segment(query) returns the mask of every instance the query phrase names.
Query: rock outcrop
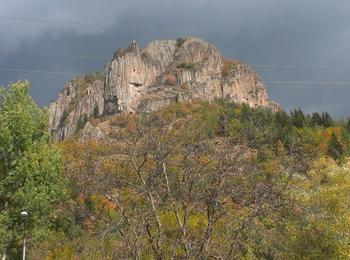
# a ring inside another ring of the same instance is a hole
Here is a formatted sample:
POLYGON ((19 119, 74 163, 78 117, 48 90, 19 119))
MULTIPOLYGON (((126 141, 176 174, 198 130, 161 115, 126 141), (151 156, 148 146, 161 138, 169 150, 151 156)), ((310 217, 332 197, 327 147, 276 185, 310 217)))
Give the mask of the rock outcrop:
POLYGON ((103 78, 97 75, 88 75, 84 77, 79 77, 73 80, 69 81, 60 94, 57 100, 50 103, 49 110, 49 125, 54 141, 62 140, 75 134, 79 129, 84 127, 89 118, 102 116, 104 108, 104 100, 103 96, 104 84, 103 78))
MULTIPOLYGON (((50 128, 53 133, 54 140, 60 140, 73 135, 92 117, 101 117, 107 115, 115 115, 123 113, 131 113, 143 111, 151 111, 175 102, 189 102, 195 100, 211 101, 217 98, 225 99, 239 103, 245 103, 252 107, 268 107, 274 110, 279 107, 269 100, 263 83, 259 76, 246 64, 224 58, 214 46, 198 38, 191 37, 187 39, 160 41, 152 42, 142 50, 134 40, 126 49, 118 49, 115 53, 113 59, 107 64, 103 82, 100 77, 89 76, 70 81, 60 94, 57 100, 51 103, 49 108, 50 120, 50 128)), ((89 132, 93 131, 90 126, 89 132)))
POLYGON ((81 141, 89 140, 92 139, 102 141, 105 139, 105 136, 103 132, 97 127, 92 126, 90 122, 87 122, 82 130, 80 138, 81 141))

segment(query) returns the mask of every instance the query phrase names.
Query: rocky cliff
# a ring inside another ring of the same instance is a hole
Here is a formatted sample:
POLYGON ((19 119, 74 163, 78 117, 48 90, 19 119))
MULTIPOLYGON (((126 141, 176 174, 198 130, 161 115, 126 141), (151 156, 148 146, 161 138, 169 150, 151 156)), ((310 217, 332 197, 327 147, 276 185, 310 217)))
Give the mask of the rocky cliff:
POLYGON ((246 64, 224 58, 214 46, 198 38, 192 38, 164 41, 153 41, 142 50, 134 40, 126 49, 118 49, 115 53, 112 60, 107 64, 104 76, 96 75, 89 75, 72 80, 66 85, 56 101, 51 102, 49 109, 49 122, 54 140, 60 140, 73 135, 81 128, 83 128, 90 118, 144 111, 151 111, 175 102, 189 102, 195 100, 211 101, 217 98, 221 98, 240 103, 245 103, 252 107, 262 106, 277 110, 277 105, 269 100, 263 83, 259 76, 246 64))

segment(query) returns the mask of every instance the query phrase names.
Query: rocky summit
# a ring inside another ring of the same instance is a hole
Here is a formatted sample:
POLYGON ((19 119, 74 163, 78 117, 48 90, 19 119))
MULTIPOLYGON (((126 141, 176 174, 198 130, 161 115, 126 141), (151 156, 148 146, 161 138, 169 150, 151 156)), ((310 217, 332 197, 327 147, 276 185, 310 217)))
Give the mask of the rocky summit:
POLYGON ((191 37, 185 39, 181 38, 174 40, 154 41, 150 43, 143 49, 133 40, 127 48, 117 49, 112 59, 106 66, 104 75, 94 73, 76 78, 68 82, 56 100, 51 102, 49 108, 49 126, 55 142, 76 134, 79 129, 95 131, 88 121, 93 118, 126 113, 135 113, 145 111, 153 111, 175 102, 190 102, 195 100, 212 101, 217 98, 240 103, 245 103, 252 107, 265 107, 275 110, 279 107, 268 98, 263 81, 249 66, 238 61, 224 58, 214 46, 198 38, 191 37))

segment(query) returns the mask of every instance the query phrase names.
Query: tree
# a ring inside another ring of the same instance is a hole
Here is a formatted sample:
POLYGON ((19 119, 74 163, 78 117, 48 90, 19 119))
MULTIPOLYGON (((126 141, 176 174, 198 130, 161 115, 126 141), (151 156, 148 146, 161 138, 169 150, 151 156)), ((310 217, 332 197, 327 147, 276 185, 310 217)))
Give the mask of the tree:
POLYGON ((326 127, 331 127, 333 125, 333 121, 331 117, 328 113, 329 112, 323 112, 321 116, 321 121, 323 126, 326 127))
POLYGON ((290 114, 291 114, 291 119, 293 126, 297 127, 298 128, 303 128, 305 123, 305 116, 301 109, 299 107, 298 109, 294 109, 290 114))
POLYGON ((319 113, 317 112, 313 113, 312 113, 311 117, 311 121, 310 122, 311 126, 321 126, 322 124, 322 119, 319 113))
POLYGON ((47 112, 37 106, 28 94, 29 82, 18 82, 6 88, 0 88, 0 248, 3 256, 8 255, 17 258, 19 243, 23 233, 20 212, 25 209, 29 214, 29 218, 26 223, 26 229, 29 235, 29 243, 34 242, 48 234, 54 218, 54 206, 64 196, 64 184, 60 174, 60 167, 61 163, 60 152, 48 144, 49 138, 47 125, 48 123, 47 112))
POLYGON ((349 163, 344 167, 338 165, 331 160, 326 158, 322 158, 315 161, 313 167, 308 174, 308 178, 300 178, 296 180, 291 191, 296 202, 294 210, 290 211, 287 216, 285 228, 286 249, 285 253, 281 259, 348 259, 350 252, 350 180, 349 163))
POLYGON ((349 232, 349 174, 348 167, 339 166, 329 158, 320 157, 326 154, 328 141, 336 151, 348 142, 344 135, 334 141, 329 138, 332 131, 340 137, 341 128, 305 127, 299 129, 293 127, 292 118, 284 113, 274 113, 261 109, 252 109, 246 106, 212 102, 208 103, 177 104, 150 113, 117 116, 103 123, 113 127, 107 142, 67 140, 58 145, 63 149, 65 158, 64 172, 69 182, 71 200, 67 200, 64 206, 67 225, 62 230, 61 236, 57 235, 47 247, 41 247, 43 259, 48 254, 53 258, 129 259, 212 259, 331 259, 346 258, 350 253, 349 232))
POLYGON ((328 144, 327 153, 329 156, 335 160, 338 160, 342 158, 344 154, 344 151, 342 146, 338 139, 338 138, 335 133, 332 133, 331 138, 328 144))
POLYGON ((326 112, 323 112, 320 116, 320 114, 316 112, 311 115, 311 119, 310 122, 311 126, 318 126, 329 127, 333 125, 333 121, 330 115, 326 112))
POLYGON ((178 47, 180 47, 185 43, 186 39, 187 38, 184 38, 180 37, 176 39, 177 48, 178 47))
POLYGON ((348 118, 347 121, 345 128, 349 133, 350 131, 350 118, 348 118))
MULTIPOLYGON (((65 165, 67 175, 70 179, 75 196, 79 196, 85 205, 79 208, 82 225, 86 225, 88 236, 106 244, 111 243, 114 250, 109 251, 98 245, 91 251, 85 242, 80 248, 84 256, 92 257, 91 252, 100 251, 104 255, 126 258, 152 258, 156 259, 181 258, 189 259, 194 258, 204 259, 213 257, 229 259, 248 256, 253 246, 258 247, 259 242, 254 240, 255 227, 259 228, 260 236, 263 240, 269 236, 269 232, 262 222, 264 216, 279 217, 276 213, 285 207, 284 197, 290 174, 285 168, 297 164, 286 159, 283 145, 280 141, 275 148, 266 146, 266 153, 257 159, 254 151, 250 149, 246 140, 233 137, 236 132, 234 126, 228 129, 230 136, 223 136, 223 132, 209 131, 206 125, 209 121, 215 125, 215 120, 223 120, 221 113, 214 113, 206 120, 199 116, 177 117, 166 112, 154 112, 149 115, 129 116, 127 122, 133 127, 119 127, 114 134, 114 141, 101 145, 102 149, 111 149, 109 154, 101 153, 99 144, 87 142, 83 144, 74 143, 67 146, 64 153, 67 158, 65 165)), ((206 116, 208 110, 203 110, 206 116)))

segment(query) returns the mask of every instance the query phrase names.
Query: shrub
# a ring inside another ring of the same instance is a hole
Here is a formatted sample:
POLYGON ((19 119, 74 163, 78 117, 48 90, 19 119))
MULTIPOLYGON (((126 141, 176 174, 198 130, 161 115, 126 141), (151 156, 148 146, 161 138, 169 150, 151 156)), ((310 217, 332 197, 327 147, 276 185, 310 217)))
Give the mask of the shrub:
POLYGON ((193 63, 183 62, 177 65, 178 70, 179 69, 192 69, 194 68, 194 64, 193 63))
POLYGON ((84 128, 88 120, 87 116, 85 115, 83 115, 83 116, 79 118, 77 129, 77 131, 78 131, 84 128))
POLYGON ((229 73, 229 72, 233 66, 237 66, 237 65, 241 64, 241 62, 236 60, 226 59, 224 59, 223 62, 222 74, 223 76, 227 76, 229 73))
POLYGON ((90 73, 84 76, 84 81, 85 79, 86 83, 92 84, 95 82, 93 81, 100 80, 104 80, 104 75, 99 72, 93 72, 91 73, 90 73))
POLYGON ((181 47, 185 42, 187 39, 185 38, 180 37, 176 39, 177 47, 181 47))

